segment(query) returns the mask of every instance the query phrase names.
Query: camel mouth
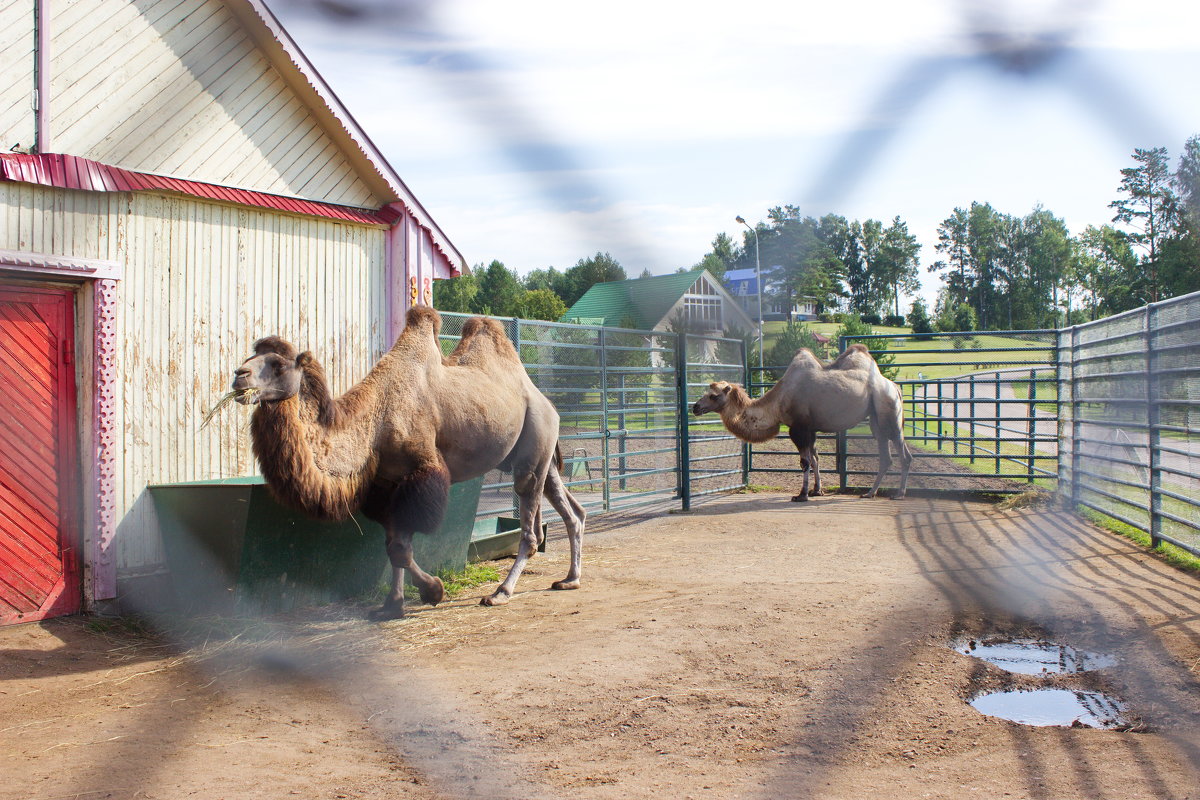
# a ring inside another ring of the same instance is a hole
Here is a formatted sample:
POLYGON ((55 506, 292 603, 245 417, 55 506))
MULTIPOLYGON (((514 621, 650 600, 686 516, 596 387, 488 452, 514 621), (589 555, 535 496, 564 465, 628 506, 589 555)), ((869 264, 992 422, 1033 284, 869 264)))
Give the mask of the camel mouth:
POLYGON ((261 390, 256 387, 245 387, 235 388, 230 393, 233 397, 234 402, 244 405, 251 405, 258 404, 261 399, 261 390))

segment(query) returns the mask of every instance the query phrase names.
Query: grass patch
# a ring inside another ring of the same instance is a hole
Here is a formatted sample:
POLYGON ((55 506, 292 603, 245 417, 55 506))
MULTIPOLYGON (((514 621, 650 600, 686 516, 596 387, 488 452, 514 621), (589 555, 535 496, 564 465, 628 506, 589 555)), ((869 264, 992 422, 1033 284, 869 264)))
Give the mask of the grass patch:
MULTIPOLYGON (((464 570, 438 570, 434 574, 442 580, 447 599, 453 599, 465 592, 483 584, 500 581, 502 577, 500 570, 490 562, 468 563, 464 570)), ((390 581, 381 581, 376 588, 357 598, 360 602, 371 604, 384 602, 390 590, 390 581)), ((419 595, 416 587, 406 583, 404 590, 406 600, 417 600, 419 595)))
POLYGON ((759 493, 784 491, 784 487, 776 486, 755 484, 751 483, 737 489, 731 492, 735 494, 754 494, 759 493))
POLYGON ((1076 510, 1077 514, 1100 527, 1122 536, 1146 548, 1169 565, 1188 572, 1200 574, 1200 557, 1162 540, 1156 548, 1151 549, 1151 536, 1144 531, 1083 506, 1079 506, 1076 510))

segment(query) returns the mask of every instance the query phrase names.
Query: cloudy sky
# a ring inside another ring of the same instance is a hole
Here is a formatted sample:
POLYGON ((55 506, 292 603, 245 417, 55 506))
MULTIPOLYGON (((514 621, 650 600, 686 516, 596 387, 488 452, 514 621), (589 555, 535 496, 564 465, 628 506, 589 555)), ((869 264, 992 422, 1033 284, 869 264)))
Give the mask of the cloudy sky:
MULTIPOLYGON (((541 0, 267 0, 311 61, 471 264, 498 259, 521 273, 549 266, 564 269, 599 250, 613 254, 631 275, 670 272, 701 260, 719 231, 742 239, 735 215, 758 222, 773 205, 796 204, 806 216, 835 212, 852 219, 904 219, 923 243, 922 268, 935 261, 936 226, 958 206, 987 201, 1004 213, 1023 215, 1039 203, 1066 220, 1072 232, 1111 220, 1110 203, 1135 147, 1166 146, 1174 159, 1189 136, 1200 133, 1200 3, 1181 0, 1065 0, 1061 2, 944 0, 810 2, 629 0, 583 3, 541 0)), ((938 281, 927 275, 922 294, 931 299, 938 281)))

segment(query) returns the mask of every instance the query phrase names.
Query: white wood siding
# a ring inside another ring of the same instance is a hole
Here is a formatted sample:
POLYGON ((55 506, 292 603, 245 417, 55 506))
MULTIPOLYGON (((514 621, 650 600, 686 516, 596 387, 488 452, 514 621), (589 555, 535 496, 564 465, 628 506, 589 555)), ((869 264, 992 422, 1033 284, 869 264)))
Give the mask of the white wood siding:
POLYGON ((33 92, 35 87, 34 52, 34 0, 0 0, 0 150, 8 152, 16 145, 25 150, 34 144, 35 132, 35 113, 33 107, 33 92))
POLYGON ((363 376, 384 349, 386 309, 385 232, 380 229, 217 204, 175 196, 76 192, 0 182, 0 249, 120 261, 124 266, 118 334, 120 358, 118 450, 125 455, 118 467, 118 569, 127 573, 161 564, 163 557, 146 491, 147 484, 231 477, 256 473, 249 444, 247 409, 227 408, 206 429, 199 428, 204 414, 227 389, 234 368, 249 355, 253 340, 275 332, 312 352, 326 366, 333 390, 339 394, 363 376))
POLYGON ((134 3, 111 0, 77 0, 52 4, 51 126, 56 150, 136 170, 354 206, 376 208, 384 204, 356 174, 350 162, 279 75, 234 16, 219 0, 168 0, 134 3))

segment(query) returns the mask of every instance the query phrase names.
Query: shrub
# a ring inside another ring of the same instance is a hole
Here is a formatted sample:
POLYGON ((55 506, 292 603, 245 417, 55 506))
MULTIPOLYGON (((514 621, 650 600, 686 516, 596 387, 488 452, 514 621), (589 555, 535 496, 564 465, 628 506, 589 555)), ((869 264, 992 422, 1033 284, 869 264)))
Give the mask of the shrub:
POLYGON ((905 315, 889 314, 883 318, 883 325, 890 327, 905 327, 905 315))

